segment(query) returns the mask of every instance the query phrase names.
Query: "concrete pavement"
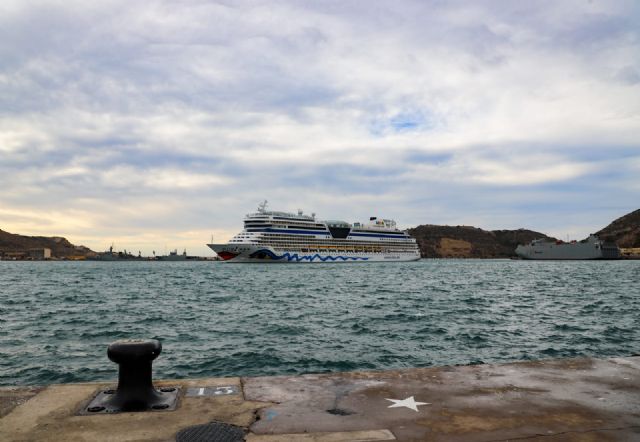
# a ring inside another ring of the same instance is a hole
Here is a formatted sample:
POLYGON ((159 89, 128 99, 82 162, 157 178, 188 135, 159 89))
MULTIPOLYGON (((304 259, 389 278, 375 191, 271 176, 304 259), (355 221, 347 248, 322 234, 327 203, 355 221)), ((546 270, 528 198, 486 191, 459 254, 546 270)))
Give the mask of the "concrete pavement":
POLYGON ((334 442, 339 441, 497 441, 514 440, 567 441, 640 441, 640 356, 626 358, 549 360, 496 365, 452 366, 373 372, 357 372, 294 376, 173 380, 155 382, 156 386, 180 386, 182 391, 176 411, 164 411, 81 416, 76 415, 101 388, 113 387, 114 383, 97 383, 58 385, 43 387, 0 387, 0 441, 173 441, 181 429, 214 421, 227 423, 245 429, 245 440, 253 442, 298 441, 334 442))

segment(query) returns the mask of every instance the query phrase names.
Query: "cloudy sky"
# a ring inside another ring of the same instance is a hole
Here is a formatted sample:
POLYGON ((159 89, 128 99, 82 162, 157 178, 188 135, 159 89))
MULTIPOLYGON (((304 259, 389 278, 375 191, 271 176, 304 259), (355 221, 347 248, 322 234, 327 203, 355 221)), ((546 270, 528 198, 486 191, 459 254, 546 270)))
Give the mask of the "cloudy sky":
POLYGON ((273 209, 316 212, 320 218, 359 220, 375 215, 395 218, 403 228, 423 224, 473 225, 489 229, 526 227, 560 237, 581 238, 640 205, 640 2, 591 0, 535 1, 221 1, 1 1, 0 6, 0 228, 15 233, 64 236, 101 252, 113 242, 117 248, 151 253, 186 248, 190 254, 212 255, 204 245, 211 237, 222 242, 241 229, 242 217, 265 198, 273 209))

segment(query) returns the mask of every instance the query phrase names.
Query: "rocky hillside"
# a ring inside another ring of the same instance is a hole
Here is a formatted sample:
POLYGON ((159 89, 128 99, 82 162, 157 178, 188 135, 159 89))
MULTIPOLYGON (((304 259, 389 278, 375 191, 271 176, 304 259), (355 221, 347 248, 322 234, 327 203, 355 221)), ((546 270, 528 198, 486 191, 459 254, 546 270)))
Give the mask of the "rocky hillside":
POLYGON ((86 256, 95 255, 95 252, 84 246, 76 246, 70 243, 67 239, 60 237, 51 237, 29 236, 14 234, 0 230, 0 252, 14 252, 25 251, 30 249, 47 248, 51 249, 52 257, 86 256))
POLYGON ((598 232, 597 235, 602 239, 615 242, 620 248, 636 248, 640 247, 640 208, 615 220, 610 224, 598 232))
POLYGON ((549 237, 541 233, 525 229, 488 231, 470 226, 454 226, 422 225, 407 231, 417 239, 423 257, 438 258, 506 258, 516 256, 514 251, 518 244, 525 244, 534 239, 549 237))

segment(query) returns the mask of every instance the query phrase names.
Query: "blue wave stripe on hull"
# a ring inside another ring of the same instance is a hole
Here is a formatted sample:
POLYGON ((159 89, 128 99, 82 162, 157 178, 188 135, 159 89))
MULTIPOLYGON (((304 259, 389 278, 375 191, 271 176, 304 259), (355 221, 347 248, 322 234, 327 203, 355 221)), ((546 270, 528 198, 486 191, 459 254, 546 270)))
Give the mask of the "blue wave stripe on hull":
POLYGON ((304 261, 312 262, 317 259, 324 262, 330 260, 335 262, 339 260, 346 261, 366 261, 370 258, 364 257, 336 256, 327 256, 323 257, 318 254, 310 255, 303 255, 301 256, 296 253, 291 254, 287 251, 282 255, 277 255, 270 250, 262 249, 253 253, 248 257, 253 258, 257 258, 260 253, 274 260, 281 260, 285 259, 290 262, 293 261, 299 262, 304 261))

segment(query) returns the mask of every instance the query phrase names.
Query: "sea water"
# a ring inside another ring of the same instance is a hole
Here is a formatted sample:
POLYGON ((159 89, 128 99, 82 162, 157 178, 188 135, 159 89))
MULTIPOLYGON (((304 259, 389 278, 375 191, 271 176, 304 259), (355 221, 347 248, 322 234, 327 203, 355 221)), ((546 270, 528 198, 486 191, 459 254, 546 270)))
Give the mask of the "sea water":
POLYGON ((0 385, 42 384, 116 379, 117 367, 105 357, 108 343, 123 338, 157 338, 163 343, 163 352, 154 364, 154 378, 170 378, 267 375, 516 361, 546 358, 590 356, 625 356, 640 353, 640 261, 589 261, 553 262, 498 260, 424 260, 408 263, 316 264, 234 264, 215 262, 0 262, 0 385))

